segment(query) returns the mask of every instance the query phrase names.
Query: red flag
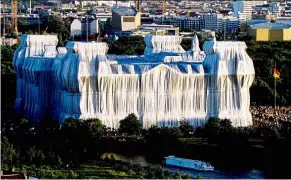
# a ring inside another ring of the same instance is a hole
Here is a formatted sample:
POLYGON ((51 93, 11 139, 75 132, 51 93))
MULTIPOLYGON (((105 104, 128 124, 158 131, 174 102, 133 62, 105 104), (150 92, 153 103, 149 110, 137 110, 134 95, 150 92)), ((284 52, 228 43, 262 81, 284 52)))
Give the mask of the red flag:
POLYGON ((274 78, 280 78, 280 73, 275 67, 274 69, 274 73, 273 74, 274 78))

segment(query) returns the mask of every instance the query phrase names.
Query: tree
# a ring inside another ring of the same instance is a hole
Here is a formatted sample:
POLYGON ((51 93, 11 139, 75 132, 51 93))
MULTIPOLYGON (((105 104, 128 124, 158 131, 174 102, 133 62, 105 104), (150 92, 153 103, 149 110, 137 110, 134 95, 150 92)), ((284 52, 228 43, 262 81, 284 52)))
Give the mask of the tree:
POLYGON ((183 179, 193 179, 193 177, 188 173, 186 173, 183 177, 183 179))
POLYGON ((9 46, 1 46, 1 75, 10 74, 15 74, 14 68, 12 64, 14 53, 15 49, 16 50, 18 46, 18 43, 17 45, 9 46))
POLYGON ((187 28, 182 31, 186 32, 197 32, 195 30, 190 28, 187 28))
POLYGON ((140 55, 144 53, 145 45, 143 38, 144 37, 136 36, 132 36, 128 37, 121 37, 116 41, 115 41, 108 39, 104 39, 105 43, 106 41, 109 47, 108 53, 114 54, 118 54, 118 55, 122 54, 126 54, 130 55, 134 54, 138 54, 140 55))
POLYGON ((183 134, 184 137, 190 137, 193 133, 194 135, 193 131, 194 133, 194 129, 193 127, 189 125, 187 121, 181 121, 179 128, 183 134))
POLYGON ((156 178, 155 175, 154 171, 154 167, 153 167, 150 165, 147 170, 147 173, 146 178, 149 179, 155 179, 156 178))
POLYGON ((209 118, 205 125, 205 136, 209 139, 207 140, 211 143, 215 142, 219 132, 220 128, 220 119, 217 117, 213 117, 209 118))
POLYGON ((271 105, 273 101, 274 95, 274 85, 273 70, 275 63, 280 72, 280 79, 277 79, 277 91, 276 95, 277 99, 277 104, 282 105, 289 105, 291 101, 291 92, 289 87, 291 86, 291 69, 290 71, 291 59, 290 61, 291 52, 288 50, 291 49, 291 41, 265 42, 257 42, 252 40, 247 43, 247 54, 251 57, 253 61, 256 74, 256 77, 252 87, 250 89, 251 102, 255 102, 257 106, 258 105, 271 105))
POLYGON ((182 39, 181 46, 184 48, 182 49, 189 50, 191 49, 191 45, 192 39, 182 39))
POLYGON ((81 121, 82 124, 81 124, 83 131, 87 133, 89 139, 90 138, 95 139, 99 139, 103 134, 104 136, 104 130, 105 128, 101 121, 102 120, 91 118, 88 119, 82 120, 81 121))
POLYGON ((119 131, 122 133, 128 133, 130 135, 136 135, 140 134, 141 130, 141 124, 139 120, 137 118, 135 114, 132 113, 130 114, 122 120, 121 119, 120 124, 119 131))
POLYGON ((112 18, 107 18, 106 22, 104 22, 108 25, 111 25, 112 23, 112 18))
POLYGON ((220 131, 227 132, 231 132, 233 129, 232 122, 228 119, 224 119, 220 121, 220 131))
MULTIPOLYGON (((12 25, 11 20, 6 20, 8 19, 4 17, 5 19, 5 33, 9 35, 10 33, 11 35, 12 25)), ((4 22, 3 23, 4 25, 4 22)))
POLYGON ((69 19, 64 19, 60 16, 55 15, 53 16, 49 16, 46 21, 47 31, 49 33, 53 33, 58 34, 59 41, 59 45, 62 46, 64 46, 67 40, 70 36, 70 32, 69 30, 70 24, 68 20, 69 19))
POLYGON ((34 146, 32 147, 30 147, 27 152, 27 158, 29 161, 29 163, 34 164, 38 166, 42 165, 43 160, 44 162, 45 157, 44 152, 43 154, 42 150, 38 149, 34 146))
POLYGON ((213 117, 209 118, 205 125, 205 131, 212 132, 210 133, 214 132, 218 132, 218 131, 220 127, 220 119, 217 117, 213 117))
POLYGON ((30 30, 27 31, 25 31, 25 34, 29 34, 29 35, 34 33, 30 30))
POLYGON ((166 179, 170 179, 171 177, 171 172, 169 170, 165 170, 164 173, 165 180, 166 179))
POLYGON ((3 136, 1 142, 1 160, 2 160, 1 164, 5 166, 11 170, 12 170, 13 166, 13 164, 17 158, 18 156, 18 151, 14 148, 13 144, 10 143, 7 137, 3 136))
POLYGON ((64 122, 61 128, 61 133, 62 143, 64 148, 62 149, 61 150, 62 157, 66 157, 62 159, 70 164, 78 166, 80 162, 80 156, 83 155, 84 151, 84 140, 82 137, 81 131, 80 130, 82 129, 80 121, 72 118, 67 118, 64 122), (78 144, 78 146, 75 145, 78 144))
POLYGON ((165 175, 164 177, 164 171, 162 167, 158 166, 159 167, 154 168, 154 174, 155 178, 160 179, 164 179, 165 175))
POLYGON ((182 179, 181 173, 178 171, 177 171, 173 174, 173 178, 176 179, 182 179))
POLYGON ((49 152, 47 157, 46 158, 46 163, 54 167, 59 168, 63 165, 63 163, 60 156, 53 152, 49 152))

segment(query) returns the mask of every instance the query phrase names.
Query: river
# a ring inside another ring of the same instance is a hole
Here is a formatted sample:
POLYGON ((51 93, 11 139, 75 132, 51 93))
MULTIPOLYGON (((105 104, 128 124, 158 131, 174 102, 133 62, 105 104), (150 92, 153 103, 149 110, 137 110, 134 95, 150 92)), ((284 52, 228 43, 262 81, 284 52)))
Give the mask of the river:
POLYGON ((149 161, 145 156, 141 155, 136 155, 132 156, 121 154, 115 153, 120 160, 133 163, 134 164, 138 164, 143 166, 152 165, 154 166, 159 165, 169 170, 174 172, 178 170, 180 173, 184 174, 188 173, 192 175, 194 177, 200 176, 204 179, 263 179, 267 178, 262 171, 256 170, 255 169, 251 170, 247 170, 235 172, 224 170, 220 170, 215 168, 215 171, 209 172, 198 171, 180 168, 163 166, 163 164, 161 163, 155 163, 149 162, 149 161))

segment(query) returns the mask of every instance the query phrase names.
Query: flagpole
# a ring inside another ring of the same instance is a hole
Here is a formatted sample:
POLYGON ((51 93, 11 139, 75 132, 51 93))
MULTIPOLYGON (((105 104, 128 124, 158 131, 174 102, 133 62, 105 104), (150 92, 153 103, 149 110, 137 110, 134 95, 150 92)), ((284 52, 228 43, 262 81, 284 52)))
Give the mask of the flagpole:
MULTIPOLYGON (((278 78, 274 77, 274 90, 275 88, 274 97, 274 119, 277 124, 276 117, 276 79, 278 78)), ((276 61, 275 63, 275 70, 276 68, 276 61)))

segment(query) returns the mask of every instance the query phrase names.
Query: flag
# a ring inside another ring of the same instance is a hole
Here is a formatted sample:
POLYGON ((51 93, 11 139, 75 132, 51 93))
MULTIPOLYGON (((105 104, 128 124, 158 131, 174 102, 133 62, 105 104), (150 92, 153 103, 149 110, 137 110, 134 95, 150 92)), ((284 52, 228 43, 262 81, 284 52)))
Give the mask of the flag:
POLYGON ((280 73, 275 67, 274 69, 274 73, 273 74, 274 78, 280 78, 280 73))

